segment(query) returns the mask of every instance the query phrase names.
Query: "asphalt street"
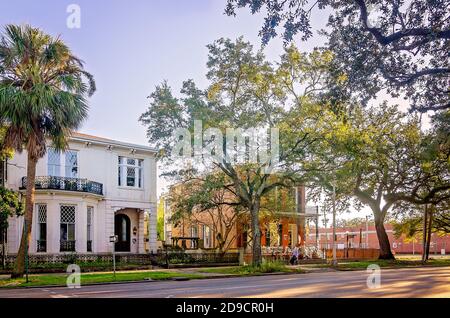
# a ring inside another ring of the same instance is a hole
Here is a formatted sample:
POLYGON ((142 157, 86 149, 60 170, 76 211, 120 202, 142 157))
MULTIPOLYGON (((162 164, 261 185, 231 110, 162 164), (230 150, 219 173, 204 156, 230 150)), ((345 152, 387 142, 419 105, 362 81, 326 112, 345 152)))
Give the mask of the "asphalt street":
POLYGON ((380 297, 450 297, 450 267, 423 267, 419 268, 382 269, 378 288, 368 288, 367 281, 370 273, 363 271, 351 271, 319 272, 303 274, 281 275, 208 279, 183 281, 155 281, 135 283, 83 286, 77 289, 71 289, 66 287, 48 288, 0 289, 0 298, 68 298, 72 297, 83 298, 176 298, 201 297, 224 298, 247 297, 245 298, 260 297, 380 297))

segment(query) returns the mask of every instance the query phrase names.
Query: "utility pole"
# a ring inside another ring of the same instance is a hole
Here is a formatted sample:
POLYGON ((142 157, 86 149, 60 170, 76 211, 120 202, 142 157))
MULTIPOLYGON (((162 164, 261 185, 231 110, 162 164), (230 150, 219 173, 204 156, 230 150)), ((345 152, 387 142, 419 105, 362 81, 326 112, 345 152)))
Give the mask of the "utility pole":
POLYGON ((325 208, 323 212, 324 214, 324 223, 325 239, 325 249, 328 249, 328 240, 327 225, 328 219, 327 221, 326 214, 326 210, 325 208))
POLYGON ((332 266, 337 266, 336 244, 336 192, 335 185, 334 183, 332 184, 333 190, 333 196, 332 200, 333 212, 333 253, 332 266))
POLYGON ((316 247, 318 251, 319 249, 319 208, 317 205, 316 210, 316 225, 315 223, 316 227, 316 247))

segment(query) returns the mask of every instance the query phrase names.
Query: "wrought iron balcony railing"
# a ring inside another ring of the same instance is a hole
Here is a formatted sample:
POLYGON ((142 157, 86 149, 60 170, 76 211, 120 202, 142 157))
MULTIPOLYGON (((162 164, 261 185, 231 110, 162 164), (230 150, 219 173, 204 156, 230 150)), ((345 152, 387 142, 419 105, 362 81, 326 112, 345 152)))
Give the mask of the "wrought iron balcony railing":
MULTIPOLYGON (((38 189, 64 190, 69 191, 85 192, 99 195, 103 195, 103 184, 85 179, 77 178, 62 177, 52 176, 40 176, 36 177, 35 184, 35 188, 38 189)), ((27 186, 27 178, 23 176, 21 185, 21 189, 25 189, 27 186)))
POLYGON ((61 240, 60 243, 60 252, 75 252, 75 241, 73 240, 61 240))
POLYGON ((47 245, 45 240, 37 240, 37 252, 46 252, 46 247, 47 245))

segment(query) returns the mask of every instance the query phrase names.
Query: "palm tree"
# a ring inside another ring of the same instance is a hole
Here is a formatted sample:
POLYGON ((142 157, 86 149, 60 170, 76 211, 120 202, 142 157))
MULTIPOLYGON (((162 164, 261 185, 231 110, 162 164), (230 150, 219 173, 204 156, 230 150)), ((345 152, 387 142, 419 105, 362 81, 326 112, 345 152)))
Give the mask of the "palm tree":
POLYGON ((95 84, 92 75, 83 70, 83 62, 72 54, 69 48, 59 37, 55 38, 36 28, 29 26, 6 25, 1 36, 0 47, 0 123, 7 126, 3 146, 20 152, 25 148, 27 152, 27 181, 25 207, 24 229, 12 277, 23 277, 24 271, 26 249, 30 242, 34 201, 36 163, 46 152, 46 141, 50 140, 55 148, 59 150, 65 149, 67 145, 67 139, 74 130, 87 118, 88 108, 86 97, 92 95, 95 90, 95 84))

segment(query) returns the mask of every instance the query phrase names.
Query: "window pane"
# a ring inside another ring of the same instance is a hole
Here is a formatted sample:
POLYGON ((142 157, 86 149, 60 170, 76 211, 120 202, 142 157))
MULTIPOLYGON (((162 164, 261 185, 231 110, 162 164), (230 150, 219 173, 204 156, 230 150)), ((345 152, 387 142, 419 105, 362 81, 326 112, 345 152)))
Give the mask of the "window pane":
POLYGON ((91 239, 91 228, 93 213, 93 207, 87 207, 87 240, 90 241, 91 239))
POLYGON ((60 208, 60 217, 61 223, 75 223, 75 206, 70 206, 62 205, 60 208))
POLYGON ((118 185, 121 186, 122 186, 121 173, 122 175, 122 168, 120 165, 118 168, 118 185))
POLYGON ((71 241, 75 240, 75 224, 68 224, 68 240, 71 241))
POLYGON ((65 176, 67 177, 71 177, 75 178, 78 177, 78 171, 77 156, 77 152, 75 151, 70 150, 65 153, 65 176))
POLYGON ((38 239, 44 241, 46 240, 46 225, 45 223, 41 223, 40 225, 39 223, 39 235, 38 239))
POLYGON ((127 165, 134 165, 132 166, 136 165, 136 160, 131 158, 127 158, 127 165))
POLYGON ((127 186, 135 187, 135 168, 129 167, 127 167, 127 186))
POLYGON ((67 240, 67 224, 61 224, 60 227, 60 239, 63 240, 67 240))
POLYGON ((60 176, 60 152, 57 151, 53 148, 49 148, 47 152, 48 160, 48 175, 51 176, 60 176))
POLYGON ((138 187, 141 188, 142 188, 142 168, 139 168, 138 171, 139 175, 138 176, 138 187))

